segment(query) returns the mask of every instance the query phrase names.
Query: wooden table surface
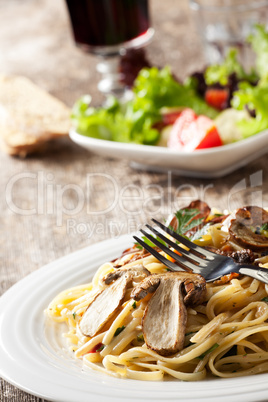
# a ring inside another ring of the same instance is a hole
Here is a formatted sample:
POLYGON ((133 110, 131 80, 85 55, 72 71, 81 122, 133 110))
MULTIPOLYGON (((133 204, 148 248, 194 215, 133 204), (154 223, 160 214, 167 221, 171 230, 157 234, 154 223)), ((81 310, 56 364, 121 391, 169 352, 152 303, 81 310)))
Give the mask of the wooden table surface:
MULTIPOLYGON (((101 157, 80 148, 67 139, 54 146, 49 152, 24 159, 19 159, 0 153, 1 173, 0 235, 1 255, 0 278, 0 295, 22 278, 44 265, 58 258, 102 240, 137 230, 152 216, 162 217, 176 208, 184 206, 194 199, 201 198, 211 205, 224 209, 253 203, 268 206, 268 172, 267 155, 251 163, 246 167, 222 178, 211 180, 189 178, 167 173, 151 173, 132 170, 127 161, 101 157), (124 199, 115 196, 115 190, 124 195, 124 199), (79 204, 77 194, 81 196, 84 202, 79 204), (111 209, 111 199, 115 201, 111 209)), ((96 105, 103 100, 97 89, 96 58, 80 51, 73 44, 64 0, 0 0, 0 73, 24 75, 71 106, 76 99, 86 92, 91 94, 96 105)), ((156 31, 153 42, 148 46, 147 53, 150 62, 158 66, 170 65, 177 76, 182 77, 205 66, 202 48, 190 17, 187 0, 151 0, 152 23, 156 31)), ((16 388, 4 380, 0 380, 0 402, 42 401, 16 388)))

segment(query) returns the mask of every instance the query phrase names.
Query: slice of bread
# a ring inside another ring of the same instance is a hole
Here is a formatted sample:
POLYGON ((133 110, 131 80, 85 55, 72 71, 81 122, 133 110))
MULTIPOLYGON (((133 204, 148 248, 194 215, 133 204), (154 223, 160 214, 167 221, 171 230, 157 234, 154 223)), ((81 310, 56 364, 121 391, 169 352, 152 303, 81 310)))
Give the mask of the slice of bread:
POLYGON ((16 76, 2 76, 0 78, 0 148, 11 155, 18 155, 24 157, 29 154, 43 149, 50 140, 67 135, 70 128, 70 109, 63 103, 37 86, 27 78, 16 76))

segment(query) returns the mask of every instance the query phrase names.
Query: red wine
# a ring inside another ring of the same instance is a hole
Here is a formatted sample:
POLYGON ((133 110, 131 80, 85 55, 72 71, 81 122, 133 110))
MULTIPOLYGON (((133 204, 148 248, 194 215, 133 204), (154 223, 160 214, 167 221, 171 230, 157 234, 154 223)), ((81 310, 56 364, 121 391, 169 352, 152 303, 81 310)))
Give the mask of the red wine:
POLYGON ((149 27, 149 21, 148 0, 66 0, 72 24, 75 42, 79 45, 83 45, 89 47, 104 47, 117 45, 136 38, 146 33, 149 27))

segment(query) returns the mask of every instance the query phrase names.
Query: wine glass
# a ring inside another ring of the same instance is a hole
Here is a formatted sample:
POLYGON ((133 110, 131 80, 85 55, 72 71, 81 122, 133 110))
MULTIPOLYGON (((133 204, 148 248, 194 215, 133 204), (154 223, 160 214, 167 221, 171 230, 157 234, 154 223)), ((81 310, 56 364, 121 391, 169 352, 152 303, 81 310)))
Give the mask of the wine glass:
POLYGON ((102 93, 107 94, 113 93, 119 97, 123 97, 126 89, 120 78, 119 67, 120 57, 129 49, 141 48, 150 42, 154 34, 154 30, 150 25, 149 7, 148 0, 66 0, 72 26, 74 38, 77 45, 84 50, 100 57, 101 61, 97 65, 97 71, 102 74, 102 78, 98 84, 98 88, 102 93))

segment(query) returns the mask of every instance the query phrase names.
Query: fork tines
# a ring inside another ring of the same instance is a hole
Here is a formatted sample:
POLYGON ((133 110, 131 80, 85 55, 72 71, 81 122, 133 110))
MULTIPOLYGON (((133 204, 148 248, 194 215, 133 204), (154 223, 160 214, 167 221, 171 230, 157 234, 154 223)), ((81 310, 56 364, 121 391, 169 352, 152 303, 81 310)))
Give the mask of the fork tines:
POLYGON ((158 237, 156 238, 141 228, 141 233, 160 250, 161 250, 173 259, 173 261, 169 260, 156 249, 137 237, 138 236, 134 236, 135 240, 160 261, 170 269, 178 271, 178 266, 189 272, 200 273, 200 268, 206 266, 207 260, 214 260, 213 253, 203 249, 184 237, 180 235, 156 220, 152 218, 152 221, 156 224, 165 232, 169 235, 168 237, 155 228, 147 224, 146 227, 158 237), (183 247, 176 243, 177 241, 189 249, 189 251, 183 247))
MULTIPOLYGON (((149 245, 142 240, 137 237, 138 236, 133 236, 136 241, 145 249, 150 253, 158 260, 161 262, 171 270, 173 271, 177 271, 178 269, 178 265, 169 260, 158 251, 154 248, 149 245)), ((186 269, 187 271, 191 271, 192 270, 186 269)))
POLYGON ((214 253, 207 250, 197 245, 183 236, 180 235, 168 227, 166 226, 154 219, 151 220, 160 227, 160 228, 182 244, 191 250, 191 253, 193 253, 207 259, 212 260, 214 259, 214 253))

